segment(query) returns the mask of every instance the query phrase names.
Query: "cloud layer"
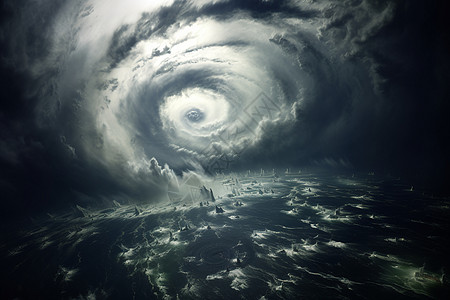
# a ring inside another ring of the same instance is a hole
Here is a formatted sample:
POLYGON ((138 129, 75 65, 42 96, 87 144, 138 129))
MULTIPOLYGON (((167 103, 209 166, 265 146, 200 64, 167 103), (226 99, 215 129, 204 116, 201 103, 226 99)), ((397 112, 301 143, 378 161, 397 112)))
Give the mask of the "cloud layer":
POLYGON ((162 180, 184 170, 213 173, 225 169, 265 168, 324 164, 362 169, 376 169, 397 174, 432 174, 432 181, 437 182, 448 170, 444 140, 449 128, 443 112, 449 105, 442 100, 447 91, 442 84, 448 60, 443 47, 446 38, 440 30, 439 3, 424 7, 406 2, 330 1, 135 1, 130 5, 120 1, 64 1, 6 1, 2 13, 1 35, 2 55, 2 88, 5 100, 2 104, 0 154, 2 166, 1 185, 8 199, 19 206, 40 207, 44 203, 120 198, 155 202, 165 188, 160 189, 162 180), (158 171, 157 161, 169 165, 158 171))

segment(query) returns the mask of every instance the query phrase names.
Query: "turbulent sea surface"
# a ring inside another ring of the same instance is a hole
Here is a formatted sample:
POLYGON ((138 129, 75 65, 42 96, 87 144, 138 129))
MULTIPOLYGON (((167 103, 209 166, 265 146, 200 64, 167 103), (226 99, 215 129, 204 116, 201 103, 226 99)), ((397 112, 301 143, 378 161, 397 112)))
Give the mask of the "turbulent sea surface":
POLYGON ((206 197, 200 185, 192 185, 188 196, 173 195, 158 205, 127 206, 116 202, 114 207, 99 212, 78 207, 76 213, 53 215, 37 221, 26 230, 10 230, 10 234, 4 238, 0 250, 3 270, 10 270, 6 278, 2 279, 2 298, 81 299, 366 299, 446 298, 450 290, 447 274, 449 266, 448 252, 450 228, 447 216, 450 208, 448 199, 437 197, 409 186, 397 179, 358 174, 334 175, 327 173, 307 173, 259 174, 250 173, 222 176, 205 186, 214 190, 215 200, 206 197))

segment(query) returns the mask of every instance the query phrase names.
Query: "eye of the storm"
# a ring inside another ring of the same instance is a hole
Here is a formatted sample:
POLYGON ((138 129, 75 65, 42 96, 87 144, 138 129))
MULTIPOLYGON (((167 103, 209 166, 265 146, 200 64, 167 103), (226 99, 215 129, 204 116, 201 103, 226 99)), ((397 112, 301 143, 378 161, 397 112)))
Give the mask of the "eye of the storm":
POLYGON ((204 118, 204 113, 200 110, 195 108, 188 111, 185 115, 186 118, 191 122, 197 123, 202 121, 204 118))

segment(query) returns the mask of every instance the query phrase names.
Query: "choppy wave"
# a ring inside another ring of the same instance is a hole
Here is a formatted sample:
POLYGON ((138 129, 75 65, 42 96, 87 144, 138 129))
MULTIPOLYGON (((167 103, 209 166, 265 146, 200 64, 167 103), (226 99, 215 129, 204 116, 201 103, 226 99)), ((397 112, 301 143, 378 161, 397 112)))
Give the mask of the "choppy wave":
MULTIPOLYGON (((201 198, 157 205, 118 205, 106 210, 84 210, 85 214, 76 213, 51 216, 45 220, 35 220, 40 227, 15 233, 14 239, 7 238, 0 250, 6 267, 12 271, 11 278, 27 287, 31 294, 41 285, 47 287, 43 295, 64 295, 79 297, 91 294, 97 297, 126 298, 131 295, 160 299, 181 297, 188 298, 273 298, 296 299, 302 297, 338 298, 411 297, 439 297, 449 290, 446 267, 447 248, 444 242, 448 233, 448 222, 444 221, 446 210, 438 211, 434 209, 449 200, 427 196, 430 206, 422 211, 417 210, 414 200, 425 196, 383 183, 385 192, 398 201, 386 204, 383 197, 375 194, 370 199, 351 197, 360 192, 358 187, 337 183, 339 191, 334 197, 322 197, 334 193, 326 186, 333 186, 338 179, 332 176, 318 178, 321 188, 316 197, 309 198, 311 205, 299 206, 297 214, 285 214, 292 205, 285 199, 291 197, 310 197, 296 193, 308 187, 307 174, 297 175, 298 182, 281 177, 279 182, 273 182, 273 177, 234 175, 240 182, 240 188, 249 192, 238 197, 243 205, 235 206, 236 197, 225 188, 209 206, 201 198), (328 220, 322 213, 324 207, 331 211, 349 206, 353 209, 344 212, 349 217, 344 221, 328 220), (255 195, 251 193, 260 189, 253 181, 276 190, 275 196, 270 192, 255 195), (441 223, 439 230, 430 222, 414 222, 426 215, 441 223), (46 269, 39 283, 24 274, 41 274, 42 269, 46 269), (232 218, 214 208, 220 206, 241 218, 232 218), (360 212, 373 213, 374 207, 379 218, 364 217, 360 212), (434 236, 422 235, 429 230, 433 230, 434 236), (415 230, 406 228, 415 225, 415 230), (318 204, 320 209, 313 209, 318 204)), ((378 181, 360 180, 376 189, 378 181)), ((13 284, 10 288, 17 294, 27 294, 13 284)), ((228 184, 228 179, 211 184, 228 184)))

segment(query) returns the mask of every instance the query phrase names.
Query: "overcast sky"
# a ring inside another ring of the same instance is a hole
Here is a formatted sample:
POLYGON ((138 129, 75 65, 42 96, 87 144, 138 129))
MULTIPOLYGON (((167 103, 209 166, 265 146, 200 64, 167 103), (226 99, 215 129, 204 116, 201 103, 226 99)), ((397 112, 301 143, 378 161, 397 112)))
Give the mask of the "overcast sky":
POLYGON ((364 172, 372 171, 401 177, 410 182, 444 192, 450 166, 448 155, 449 122, 448 83, 449 62, 448 5, 445 1, 420 2, 412 1, 188 1, 23 1, 2 1, 0 24, 0 86, 2 92, 0 114, 0 185, 5 214, 29 213, 78 204, 107 204, 110 200, 156 202, 170 180, 188 170, 207 173, 219 168, 230 170, 319 166, 364 172))

